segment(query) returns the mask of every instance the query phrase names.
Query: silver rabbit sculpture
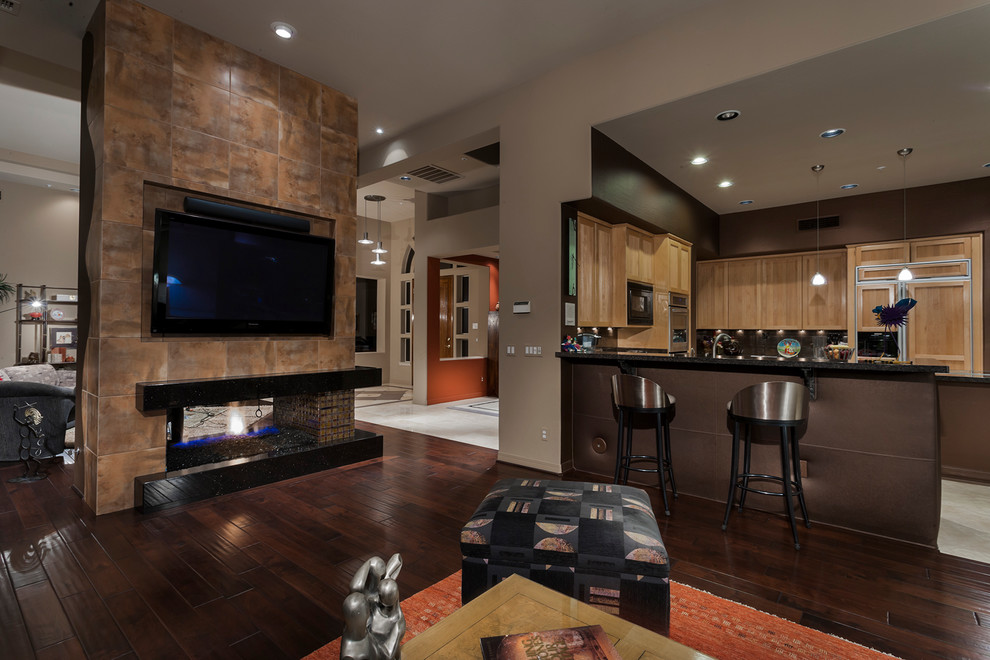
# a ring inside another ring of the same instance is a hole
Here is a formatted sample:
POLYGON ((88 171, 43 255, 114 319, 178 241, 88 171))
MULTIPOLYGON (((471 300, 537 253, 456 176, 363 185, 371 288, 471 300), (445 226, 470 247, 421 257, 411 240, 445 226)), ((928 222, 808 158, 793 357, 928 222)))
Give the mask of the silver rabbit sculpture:
POLYGON ((344 599, 343 612, 345 627, 341 640, 340 655, 341 660, 401 660, 400 644, 405 632, 405 621, 399 603, 399 592, 396 580, 402 566, 401 556, 396 552, 386 564, 380 557, 375 556, 366 561, 352 578, 349 595, 344 599))

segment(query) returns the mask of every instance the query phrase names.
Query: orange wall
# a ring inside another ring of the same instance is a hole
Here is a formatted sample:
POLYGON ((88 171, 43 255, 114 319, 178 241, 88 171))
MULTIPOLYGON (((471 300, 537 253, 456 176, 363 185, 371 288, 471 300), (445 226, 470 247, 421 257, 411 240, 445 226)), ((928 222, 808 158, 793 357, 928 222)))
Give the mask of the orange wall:
POLYGON ((428 260, 427 279, 427 405, 484 396, 487 390, 484 380, 487 368, 487 358, 445 360, 441 361, 439 355, 439 294, 440 260, 430 256, 428 260))

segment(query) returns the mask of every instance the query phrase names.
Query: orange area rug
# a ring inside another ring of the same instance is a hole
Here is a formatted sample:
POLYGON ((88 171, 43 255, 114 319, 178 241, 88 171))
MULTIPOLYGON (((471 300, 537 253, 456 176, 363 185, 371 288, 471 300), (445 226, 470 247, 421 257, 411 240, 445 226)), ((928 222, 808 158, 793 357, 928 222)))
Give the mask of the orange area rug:
MULTIPOLYGON (((887 659, 894 657, 842 639, 675 582, 671 582, 670 639, 721 660, 735 660, 741 658, 751 660, 774 659, 812 660, 887 659)), ((403 642, 424 631, 460 607, 460 592, 461 576, 460 571, 402 601, 401 606, 406 619, 407 629, 403 642)), ((337 639, 312 653, 304 660, 339 660, 340 639, 337 639)))

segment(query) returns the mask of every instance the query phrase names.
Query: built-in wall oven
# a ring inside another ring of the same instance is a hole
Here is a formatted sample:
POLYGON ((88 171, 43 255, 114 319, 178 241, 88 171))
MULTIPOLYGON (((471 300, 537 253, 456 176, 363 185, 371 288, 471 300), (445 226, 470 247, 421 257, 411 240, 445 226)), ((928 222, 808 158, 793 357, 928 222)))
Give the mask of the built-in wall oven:
POLYGON ((689 345, 688 336, 689 323, 688 306, 688 295, 670 293, 668 301, 668 353, 686 353, 689 345))

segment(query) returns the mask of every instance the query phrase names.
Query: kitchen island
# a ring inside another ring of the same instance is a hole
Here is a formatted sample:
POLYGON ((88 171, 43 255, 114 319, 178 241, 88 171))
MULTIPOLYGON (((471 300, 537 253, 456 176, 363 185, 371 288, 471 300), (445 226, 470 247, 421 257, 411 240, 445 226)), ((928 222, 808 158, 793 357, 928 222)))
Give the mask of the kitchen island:
MULTIPOLYGON (((562 364, 562 455, 577 470, 609 478, 614 475, 617 415, 611 401, 610 376, 624 371, 654 380, 677 399, 677 411, 671 425, 671 447, 678 492, 725 502, 730 474, 731 430, 727 420, 726 404, 739 389, 762 381, 787 380, 806 384, 812 392, 809 419, 800 441, 804 486, 811 522, 823 523, 935 547, 938 535, 941 491, 936 373, 945 372, 946 367, 900 364, 869 364, 763 357, 693 357, 604 349, 586 353, 556 353, 562 364)), ((771 443, 753 445, 753 472, 780 474, 777 429, 755 429, 754 438, 765 437, 771 443)), ((653 418, 645 414, 637 422, 634 443, 637 454, 655 454, 653 418)), ((746 506, 778 513, 784 511, 781 499, 751 494, 746 506)), ((630 481, 656 487, 655 474, 633 474, 630 481)), ((781 518, 781 543, 789 534, 785 518, 781 518)))

